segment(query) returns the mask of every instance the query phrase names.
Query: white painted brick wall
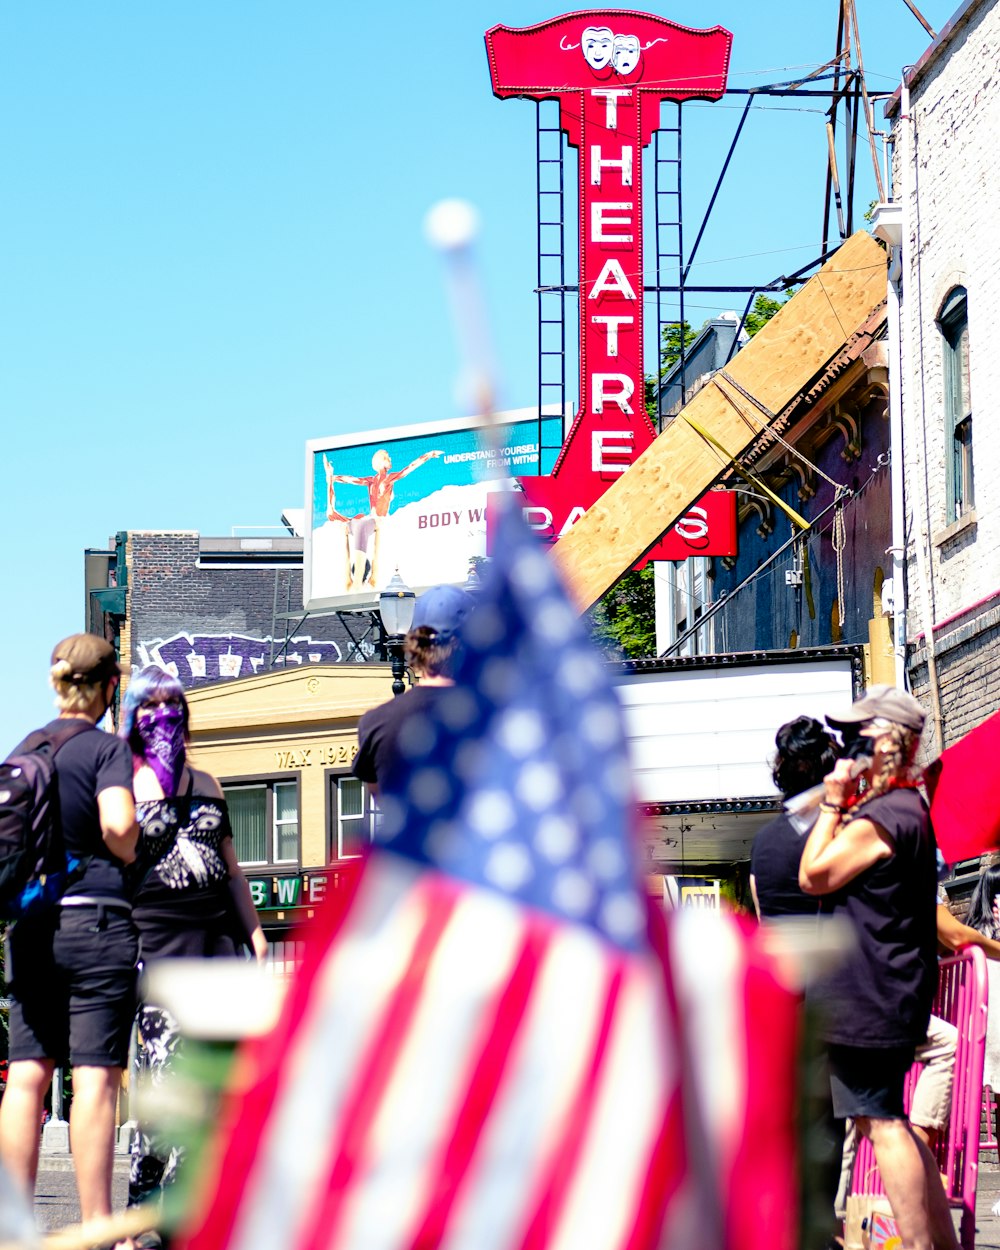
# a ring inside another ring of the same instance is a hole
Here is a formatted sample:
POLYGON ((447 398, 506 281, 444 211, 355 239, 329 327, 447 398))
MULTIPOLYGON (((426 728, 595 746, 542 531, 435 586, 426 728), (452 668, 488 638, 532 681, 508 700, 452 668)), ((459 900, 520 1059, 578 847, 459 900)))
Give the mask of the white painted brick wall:
MULTIPOLYGON (((1000 349, 996 331, 1000 325, 1000 0, 984 0, 958 28, 955 36, 912 86, 910 106, 913 128, 910 169, 901 170, 900 118, 895 118, 896 152, 894 183, 897 196, 905 196, 909 212, 908 257, 904 297, 910 319, 910 340, 903 385, 911 638, 927 625, 914 563, 915 545, 929 532, 932 567, 928 587, 931 619, 940 623, 1000 589, 1000 349), (942 338, 935 320, 948 293, 959 284, 968 290, 976 527, 943 543, 935 542, 947 526, 942 338)), ((950 650, 946 641, 939 668, 948 741, 997 708, 1000 683, 990 675, 998 667, 997 631, 984 618, 979 635, 950 650)), ((919 653, 913 675, 916 693, 927 677, 919 653)))
POLYGON ((1000 586, 1000 420, 997 416, 997 397, 1000 393, 1000 351, 996 334, 1000 319, 1000 2, 983 3, 911 93, 911 115, 914 119, 913 162, 909 175, 897 170, 895 188, 908 193, 910 233, 906 299, 911 320, 911 346, 903 392, 909 522, 913 539, 928 525, 932 538, 945 529, 945 448, 942 341, 935 319, 948 292, 957 284, 968 289, 977 527, 974 541, 956 541, 934 550, 933 607, 935 620, 946 618, 1000 586))

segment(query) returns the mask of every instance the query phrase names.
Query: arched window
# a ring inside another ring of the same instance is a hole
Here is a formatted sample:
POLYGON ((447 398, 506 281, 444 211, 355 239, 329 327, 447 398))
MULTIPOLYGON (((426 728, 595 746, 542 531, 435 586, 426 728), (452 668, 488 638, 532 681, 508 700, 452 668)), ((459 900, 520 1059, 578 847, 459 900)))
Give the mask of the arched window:
POLYGON ((966 288, 956 287, 948 295, 937 318, 942 337, 945 422, 945 447, 947 482, 947 522, 951 523, 969 512, 974 507, 973 474, 972 412, 970 387, 968 307, 966 288))

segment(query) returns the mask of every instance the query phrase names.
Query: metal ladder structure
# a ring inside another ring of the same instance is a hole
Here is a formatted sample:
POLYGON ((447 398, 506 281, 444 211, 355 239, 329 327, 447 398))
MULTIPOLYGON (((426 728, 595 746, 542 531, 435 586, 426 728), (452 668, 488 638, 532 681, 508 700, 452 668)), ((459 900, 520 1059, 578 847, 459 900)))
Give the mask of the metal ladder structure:
MULTIPOLYGON (((679 327, 679 363, 681 372, 682 400, 686 400, 685 369, 686 348, 683 329, 685 322, 685 286, 682 182, 682 105, 678 102, 666 105, 674 110, 673 125, 662 126, 654 132, 653 154, 655 220, 657 333, 653 372, 655 377, 660 377, 660 356, 665 328, 673 324, 679 327), (667 295, 675 292, 678 302, 677 318, 670 317, 667 295)), ((656 427, 660 428, 659 413, 656 427)))
POLYGON ((565 205, 564 137, 560 124, 558 100, 544 100, 536 102, 537 228, 538 371, 538 475, 545 473, 560 450, 560 445, 544 446, 543 414, 566 411, 566 308, 565 205))

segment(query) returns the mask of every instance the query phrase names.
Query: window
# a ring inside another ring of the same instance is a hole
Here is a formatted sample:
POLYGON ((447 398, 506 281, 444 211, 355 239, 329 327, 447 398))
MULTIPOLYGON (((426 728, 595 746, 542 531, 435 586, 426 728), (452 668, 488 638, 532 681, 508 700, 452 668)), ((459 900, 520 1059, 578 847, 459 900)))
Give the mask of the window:
POLYGON ((968 308, 966 290, 960 287, 954 289, 945 301, 938 319, 943 341, 943 367, 947 488, 947 524, 958 520, 974 507, 973 479, 972 415, 970 385, 968 308))
MULTIPOLYGON (((657 631, 657 652, 661 653, 673 644, 689 630, 696 626, 712 601, 712 588, 710 580, 710 560, 705 557, 691 557, 683 561, 657 561, 654 577, 657 631)), ((714 647, 714 621, 710 620, 693 632, 673 654, 689 656, 711 653, 714 647)))
POLYGON ((244 865, 297 863, 299 859, 299 809, 298 784, 293 780, 224 787, 238 861, 244 865))
POLYGON ((358 857, 372 840, 375 820, 375 811, 371 795, 366 785, 355 777, 341 774, 330 776, 329 809, 331 822, 329 859, 333 861, 358 857))

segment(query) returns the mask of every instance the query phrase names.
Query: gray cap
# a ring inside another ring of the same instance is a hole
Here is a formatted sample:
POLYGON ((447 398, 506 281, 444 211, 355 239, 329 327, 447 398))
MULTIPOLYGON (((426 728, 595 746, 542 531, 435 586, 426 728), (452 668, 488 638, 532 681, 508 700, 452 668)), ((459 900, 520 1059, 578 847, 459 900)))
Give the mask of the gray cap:
POLYGON ((826 720, 835 729, 859 725, 875 719, 883 719, 899 725, 918 733, 922 731, 925 721, 925 712, 917 700, 909 693, 887 684, 872 685, 847 711, 834 715, 827 715, 826 720))

